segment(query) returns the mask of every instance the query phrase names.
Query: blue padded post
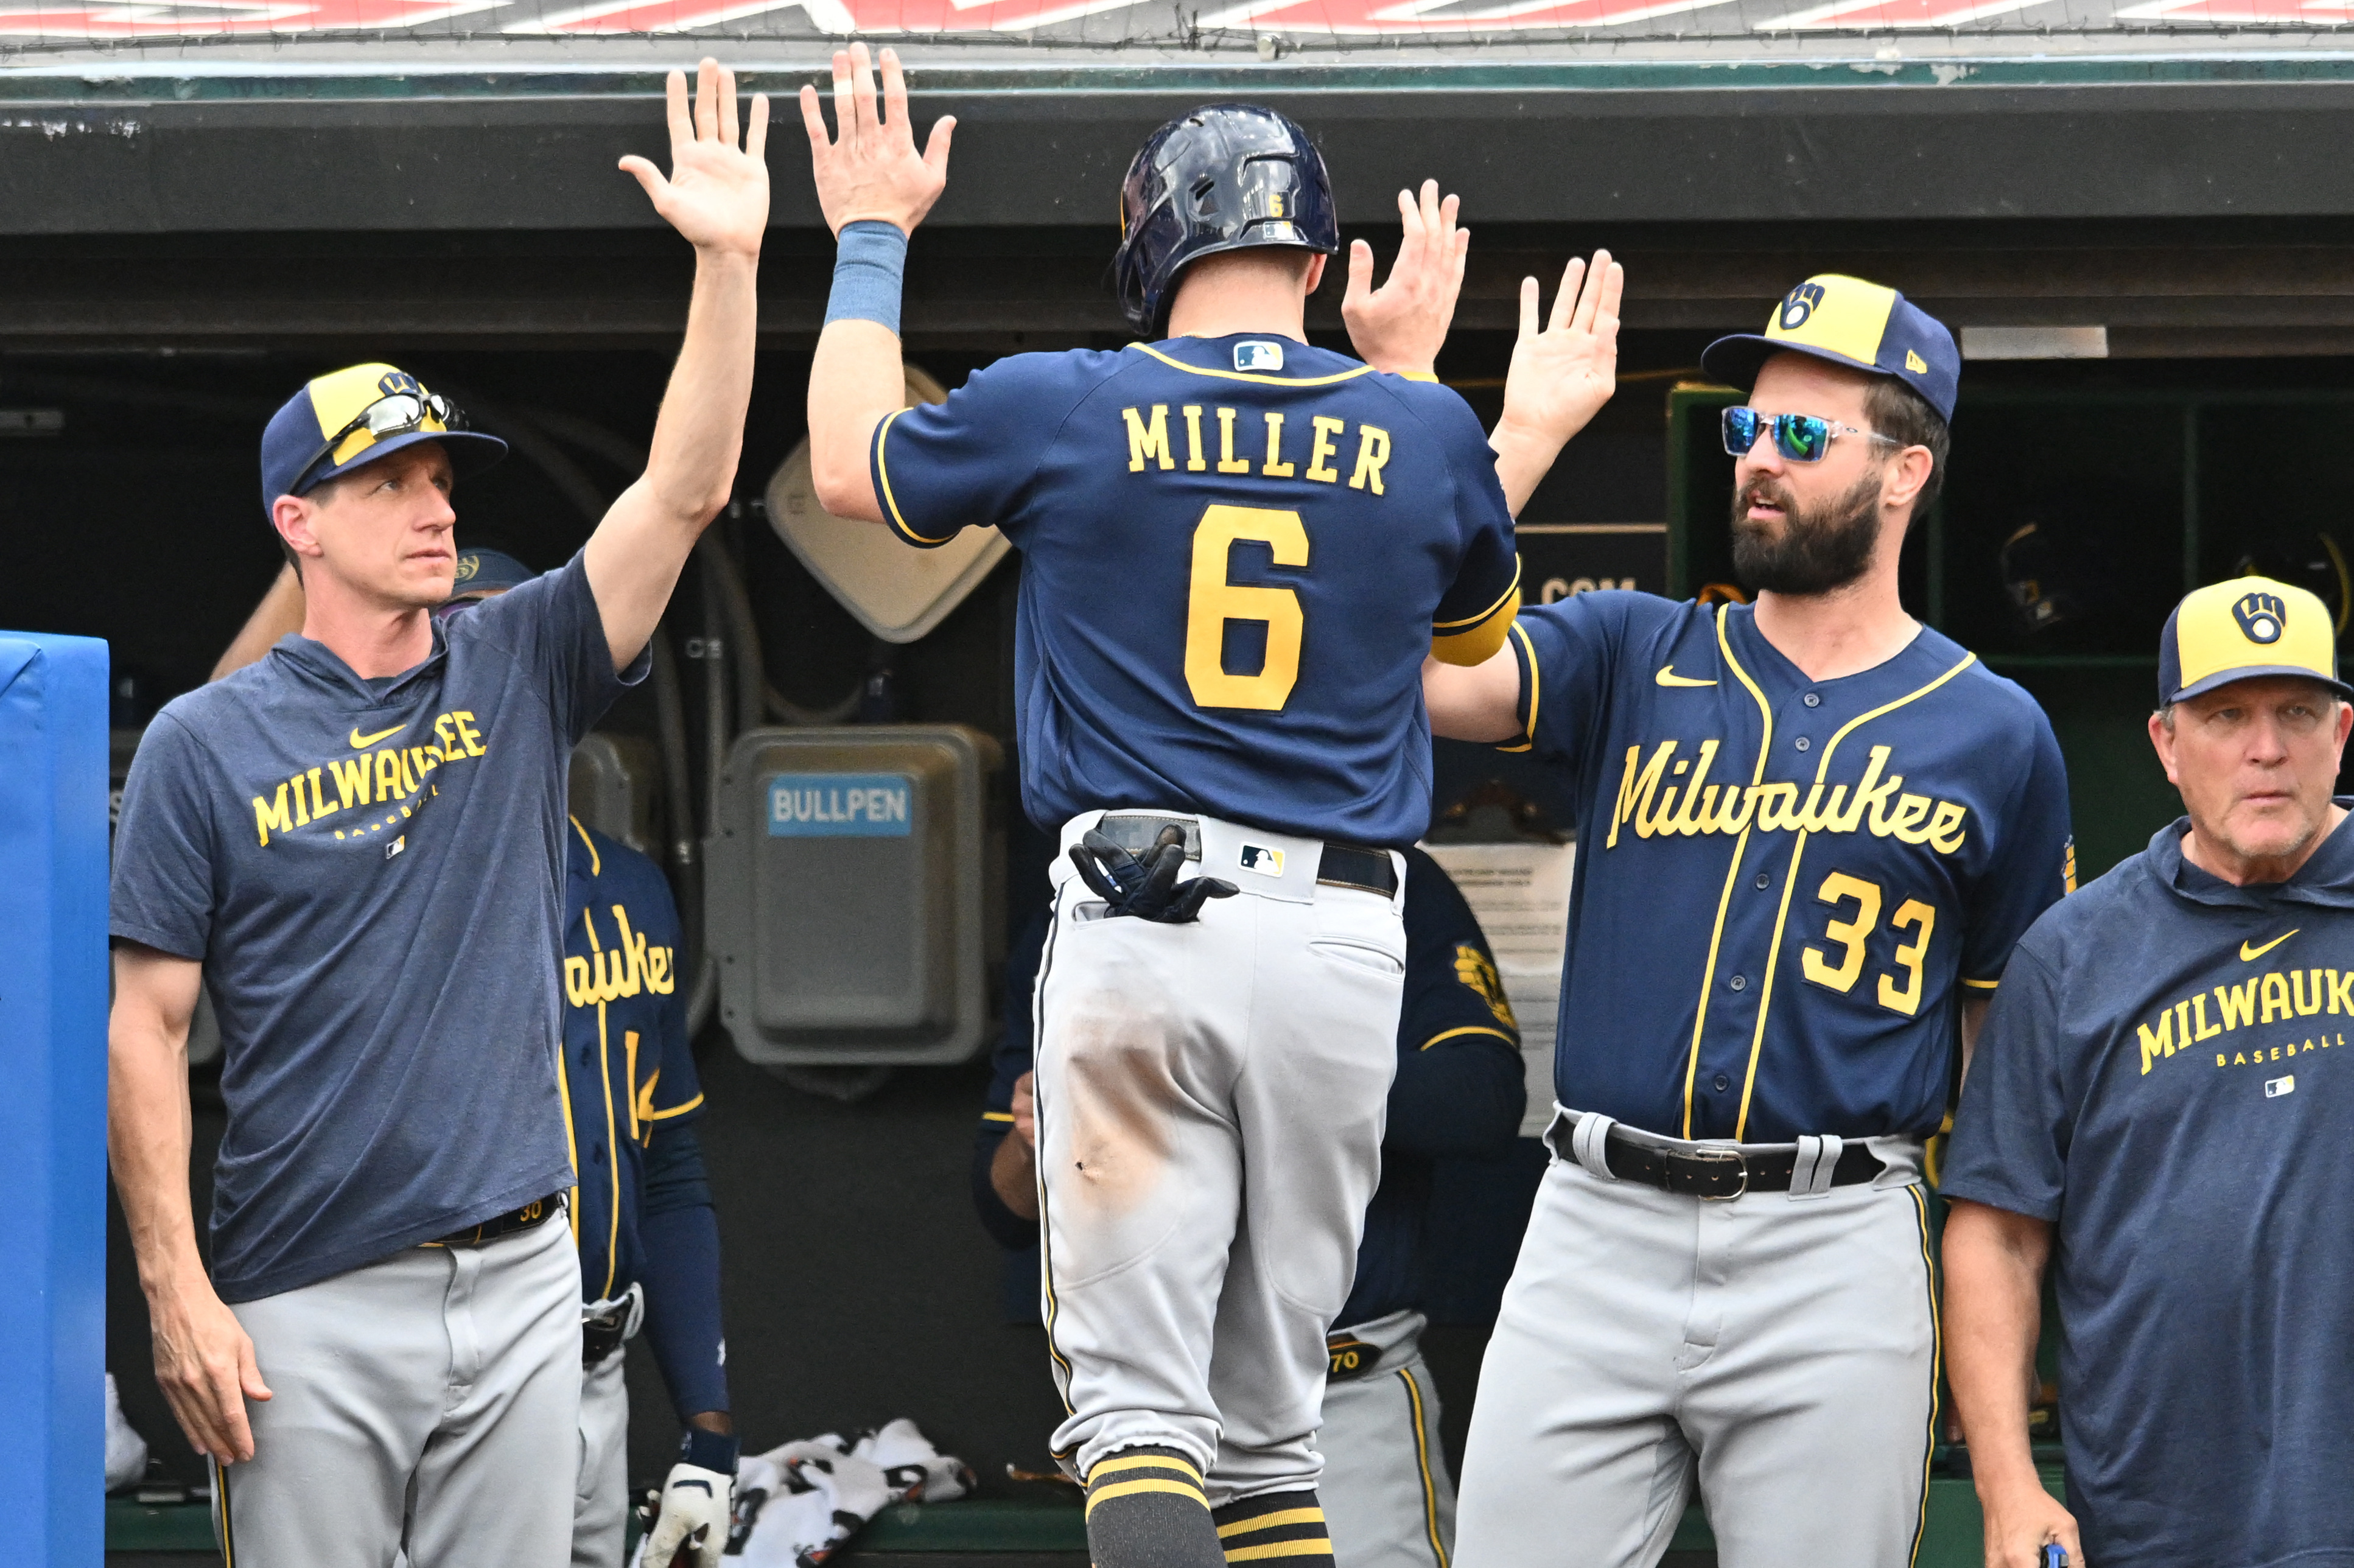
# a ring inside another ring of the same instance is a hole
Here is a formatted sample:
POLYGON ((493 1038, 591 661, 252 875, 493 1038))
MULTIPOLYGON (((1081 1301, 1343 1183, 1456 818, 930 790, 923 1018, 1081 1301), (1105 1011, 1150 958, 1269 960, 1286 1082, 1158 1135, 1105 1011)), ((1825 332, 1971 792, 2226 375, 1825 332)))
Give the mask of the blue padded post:
POLYGON ((10 958, 0 969, 0 1146, 10 1150, 8 1192, 0 1207, 0 1257, 7 1260, 8 1282, 0 1296, 0 1561, 95 1568, 102 1562, 108 821, 108 650, 101 640, 0 631, 0 931, 10 958))

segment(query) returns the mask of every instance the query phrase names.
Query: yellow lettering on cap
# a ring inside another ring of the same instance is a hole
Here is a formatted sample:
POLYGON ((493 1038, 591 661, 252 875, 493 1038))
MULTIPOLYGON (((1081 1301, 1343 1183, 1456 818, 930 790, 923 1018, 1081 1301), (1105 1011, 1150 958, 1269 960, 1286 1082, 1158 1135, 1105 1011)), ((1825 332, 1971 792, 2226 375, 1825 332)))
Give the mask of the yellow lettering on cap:
POLYGON ((1908 370, 1915 374, 1926 374, 1929 367, 1915 350, 1908 349, 1905 355, 1905 366, 1908 370))

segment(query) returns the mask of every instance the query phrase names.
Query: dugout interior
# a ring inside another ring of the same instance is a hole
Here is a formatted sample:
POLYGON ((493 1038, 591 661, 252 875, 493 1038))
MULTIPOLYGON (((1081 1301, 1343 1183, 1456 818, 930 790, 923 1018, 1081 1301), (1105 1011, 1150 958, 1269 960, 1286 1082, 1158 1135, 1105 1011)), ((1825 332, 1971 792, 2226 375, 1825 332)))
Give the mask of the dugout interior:
MULTIPOLYGON (((2044 702, 2068 755, 2082 878, 2131 853, 2179 810, 2143 739, 2158 627, 2174 597, 2255 556, 2328 590, 2354 545, 2336 460, 2354 387, 2354 311, 2343 262, 2354 236, 2354 173, 2332 154, 2354 122, 2354 74, 2141 66, 2132 79, 1941 83, 1925 63, 1826 74, 1589 75, 1505 62, 1295 62, 1210 58, 1061 67, 1052 81, 969 67, 918 79, 917 112, 961 116, 951 192, 914 247, 906 323, 908 358, 948 387, 1002 353, 1126 342, 1106 283, 1118 168, 1153 123, 1196 101, 1248 94, 1285 106, 1326 141, 1349 233, 1391 249, 1394 185, 1428 172, 1463 192, 1475 232, 1470 279, 1441 371, 1490 419, 1499 407, 1517 278, 1607 244, 1630 270, 1619 395, 1560 463, 1522 520, 1531 598, 1609 585, 1683 593, 1725 579, 1728 474, 1698 353, 1718 333, 1755 330, 1781 291, 1812 271, 1846 270, 1892 284, 1958 329, 2011 329, 1998 345, 2082 356, 1970 359, 1946 495, 1907 544, 1907 601, 2044 702), (2009 592, 2003 548, 2031 521, 2060 539, 2045 576, 2074 592, 2083 610, 2037 629, 2009 592)), ((0 506, 10 545, 0 624, 105 636, 116 658, 118 728, 201 681, 278 567, 253 481, 260 422, 307 376, 364 357, 400 364, 515 444, 514 457, 459 493, 460 539, 558 565, 635 471, 683 319, 690 260, 611 162, 660 148, 659 83, 647 68, 691 48, 636 41, 564 76, 383 70, 355 47, 340 73, 302 74, 217 49, 203 69, 122 56, 1 79, 0 297, 0 506)), ((730 1380, 748 1447, 911 1414, 1000 1497, 1055 1495, 1004 1468, 1041 1469, 1057 1412, 1038 1330, 1004 1323, 1002 1257, 971 1215, 966 1169, 985 1065, 910 1067, 849 1101, 742 1061, 714 1021, 700 1038, 712 1108, 703 1134, 724 1234, 730 1380)), ((737 496, 715 532, 749 591, 769 681, 796 708, 970 728, 1002 747, 1013 777, 1013 560, 916 643, 880 644, 779 545, 760 510, 764 487, 801 436, 805 377, 831 261, 788 119, 771 150, 777 216, 762 273, 762 352, 737 496)), ((704 685, 725 615, 693 567, 664 625, 684 699, 690 787, 655 815, 701 832, 713 737, 742 727, 704 685)), ((134 1419, 174 1475, 200 1478, 148 1377, 145 1319, 117 1217, 110 1274, 109 1355, 134 1419)), ((1500 1262, 1489 1257, 1430 1343, 1458 1453, 1500 1262)), ((1496 779, 1564 818, 1558 793, 1526 761, 1441 744, 1442 805, 1496 779)), ((659 1475, 676 1434, 643 1356, 633 1358, 632 1477, 659 1475)), ((1036 895, 1051 844, 1004 804, 999 792, 1008 904, 1036 895)), ((641 688, 605 721, 614 734, 657 743, 661 715, 641 688)), ((822 53, 796 45, 745 83, 790 91, 822 53)), ((1310 306, 1311 335, 1340 347, 1337 277, 1310 306)), ((199 1102, 196 1178, 201 1212, 219 1113, 199 1102)))

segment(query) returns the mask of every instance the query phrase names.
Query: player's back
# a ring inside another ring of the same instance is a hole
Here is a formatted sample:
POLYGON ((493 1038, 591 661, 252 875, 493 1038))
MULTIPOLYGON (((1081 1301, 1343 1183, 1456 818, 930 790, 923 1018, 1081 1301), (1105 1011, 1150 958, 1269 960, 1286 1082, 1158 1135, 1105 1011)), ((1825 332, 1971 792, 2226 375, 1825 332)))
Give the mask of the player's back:
POLYGON ((938 544, 962 525, 997 524, 1025 555, 1017 654, 1024 801, 1033 819, 1049 826, 1089 809, 1128 806, 1192 810, 1318 838, 1408 843, 1427 826, 1430 744, 1418 679, 1426 652, 1466 660, 1498 644, 1517 601, 1511 524, 1482 431, 1457 394, 1379 373, 1340 355, 1273 335, 1178 340, 1117 352, 1016 356, 979 373, 946 404, 895 416, 877 435, 875 476, 891 525, 916 544, 938 544))

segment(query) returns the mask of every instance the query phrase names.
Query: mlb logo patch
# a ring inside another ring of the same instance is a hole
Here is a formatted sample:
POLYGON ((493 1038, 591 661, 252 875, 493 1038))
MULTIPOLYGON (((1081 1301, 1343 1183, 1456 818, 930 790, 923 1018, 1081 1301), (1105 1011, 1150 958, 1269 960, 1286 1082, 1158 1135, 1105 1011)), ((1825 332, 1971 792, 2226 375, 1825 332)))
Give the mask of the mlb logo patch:
POLYGON ((1238 371, 1280 371, 1284 365, 1283 345, 1276 342, 1251 341, 1236 344, 1234 351, 1235 368, 1238 371))
POLYGON ((1279 879, 1283 875, 1284 854, 1281 849, 1262 846, 1245 844, 1239 850, 1239 863, 1242 869, 1279 879))
POLYGON ((2279 1097, 2293 1093, 2296 1086, 2295 1076, 2291 1075, 2266 1081, 2264 1085, 2264 1097, 2279 1097))

